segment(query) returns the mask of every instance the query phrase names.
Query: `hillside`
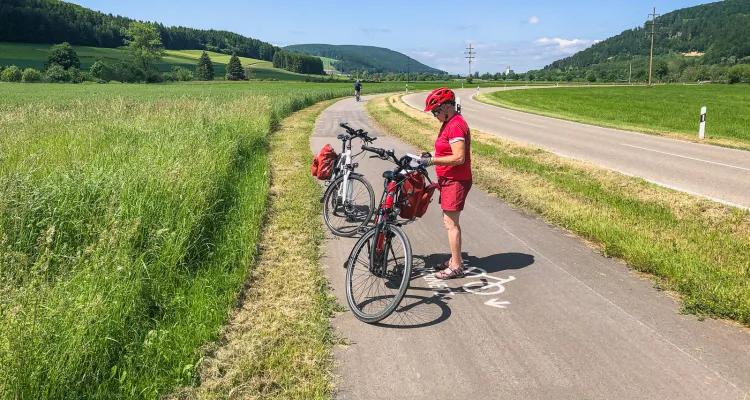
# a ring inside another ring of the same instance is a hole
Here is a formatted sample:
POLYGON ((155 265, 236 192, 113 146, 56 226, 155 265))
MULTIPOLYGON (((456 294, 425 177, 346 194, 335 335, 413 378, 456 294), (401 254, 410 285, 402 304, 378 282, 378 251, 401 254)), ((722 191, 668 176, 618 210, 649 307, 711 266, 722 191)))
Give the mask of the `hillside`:
MULTIPOLYGON (((116 48, 122 45, 124 37, 122 30, 135 20, 129 18, 107 14, 58 0, 1 0, 0 5, 0 42, 41 43, 55 43, 68 42, 74 45, 108 48, 116 48)), ((240 56, 268 61, 272 61, 274 54, 280 49, 268 43, 231 32, 218 30, 201 30, 179 26, 170 28, 156 22, 165 48, 171 50, 205 50, 228 54, 235 52, 240 56)))
MULTIPOLYGON (((676 53, 680 54, 693 52, 704 53, 702 63, 707 64, 733 63, 750 56, 750 0, 727 0, 673 11, 657 18, 654 50, 654 54, 664 56, 676 53)), ((625 31, 571 56, 554 62, 544 69, 584 68, 610 61, 614 58, 619 59, 637 56, 648 56, 650 51, 650 21, 643 26, 625 31)))
POLYGON ((410 72, 415 73, 446 74, 446 72, 425 65, 401 53, 385 48, 370 46, 313 44, 300 44, 283 47, 283 50, 315 56, 328 58, 336 60, 334 65, 338 71, 345 72, 366 71, 370 73, 407 73, 407 62, 411 62, 410 72))
MULTIPOLYGON (((0 66, 8 66, 13 65, 23 68, 34 68, 42 71, 47 52, 52 45, 46 44, 0 42, 0 66)), ((268 79, 304 81, 310 78, 308 75, 298 74, 274 67, 271 63, 267 61, 243 57, 239 57, 242 64, 251 74, 250 79, 268 79)), ((109 64, 132 59, 131 55, 125 50, 117 48, 105 48, 86 46, 73 46, 81 60, 81 69, 88 70, 97 58, 109 64)), ((175 65, 194 71, 202 50, 167 50, 164 58, 156 63, 156 68, 162 72, 170 71, 175 65)), ((215 77, 221 77, 225 75, 230 56, 222 53, 208 52, 214 66, 215 77)))

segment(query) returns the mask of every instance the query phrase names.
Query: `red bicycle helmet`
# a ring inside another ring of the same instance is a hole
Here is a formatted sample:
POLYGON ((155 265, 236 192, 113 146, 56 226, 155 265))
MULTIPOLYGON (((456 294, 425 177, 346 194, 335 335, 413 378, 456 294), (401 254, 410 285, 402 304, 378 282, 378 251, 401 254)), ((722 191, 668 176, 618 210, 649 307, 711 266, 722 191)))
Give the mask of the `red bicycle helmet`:
POLYGON ((448 101, 455 102, 455 96, 454 92, 450 89, 445 87, 441 87, 434 90, 427 96, 425 112, 428 112, 448 101))

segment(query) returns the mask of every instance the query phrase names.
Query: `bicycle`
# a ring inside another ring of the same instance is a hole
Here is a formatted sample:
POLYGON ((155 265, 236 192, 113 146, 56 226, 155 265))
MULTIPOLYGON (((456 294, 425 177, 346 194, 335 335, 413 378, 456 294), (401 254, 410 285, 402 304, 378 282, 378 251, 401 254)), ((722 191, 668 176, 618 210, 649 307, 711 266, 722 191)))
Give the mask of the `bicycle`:
POLYGON ((336 137, 342 141, 342 152, 337 155, 332 174, 326 182, 327 188, 322 198, 324 219, 326 224, 334 235, 346 237, 350 237, 355 235, 368 225, 371 220, 375 205, 375 198, 373 188, 363 175, 353 172, 359 165, 351 160, 364 152, 364 150, 352 157, 352 141, 357 138, 361 139, 366 143, 372 143, 378 138, 373 138, 361 129, 355 130, 343 122, 338 125, 346 130, 347 134, 340 134, 336 137))
POLYGON ((400 159, 395 158, 394 151, 362 146, 363 150, 378 154, 370 158, 377 157, 394 162, 397 168, 383 172, 384 189, 374 227, 367 231, 355 244, 347 260, 346 293, 348 306, 358 320, 368 323, 375 323, 388 317, 400 303, 408 288, 411 277, 412 261, 412 249, 408 238, 401 227, 414 222, 416 218, 404 221, 398 220, 402 205, 402 188, 410 172, 421 173, 430 182, 428 174, 424 167, 410 165, 420 157, 409 153, 400 159), (365 298, 360 300, 356 298, 361 288, 365 298), (377 305, 383 305, 382 309, 378 309, 377 305))
POLYGON ((361 101, 360 100, 360 90, 355 90, 355 97, 357 102, 361 101))

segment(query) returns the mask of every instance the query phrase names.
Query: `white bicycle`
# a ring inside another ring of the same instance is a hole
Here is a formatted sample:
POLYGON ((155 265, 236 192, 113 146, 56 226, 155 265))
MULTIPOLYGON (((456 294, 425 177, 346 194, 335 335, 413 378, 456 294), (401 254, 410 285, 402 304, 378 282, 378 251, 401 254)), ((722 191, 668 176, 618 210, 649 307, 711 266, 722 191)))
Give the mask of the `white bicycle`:
POLYGON ((351 160, 361 154, 352 155, 352 141, 358 138, 367 143, 373 143, 377 138, 372 138, 361 129, 355 130, 344 123, 339 125, 346 130, 347 134, 340 134, 336 137, 342 141, 342 152, 337 157, 332 174, 326 184, 328 186, 322 198, 324 218, 326 225, 335 235, 347 237, 353 236, 364 229, 371 221, 375 205, 375 200, 373 188, 363 175, 354 172, 359 164, 351 160))

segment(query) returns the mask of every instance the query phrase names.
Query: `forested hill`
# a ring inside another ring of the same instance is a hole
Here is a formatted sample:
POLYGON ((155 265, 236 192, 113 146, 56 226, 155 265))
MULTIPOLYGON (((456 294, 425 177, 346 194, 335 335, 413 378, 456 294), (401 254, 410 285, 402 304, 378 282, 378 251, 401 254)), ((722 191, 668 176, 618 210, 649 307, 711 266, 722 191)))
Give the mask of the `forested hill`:
MULTIPOLYGON (((703 64, 733 64, 750 55, 750 0, 726 0, 673 11, 657 18, 654 51, 655 55, 665 55, 671 53, 683 53, 694 52, 705 53, 703 64)), ((585 68, 608 61, 613 57, 648 56, 650 51, 650 33, 651 27, 650 22, 641 27, 622 32, 618 35, 598 43, 593 46, 574 55, 554 62, 544 69, 585 68)))
POLYGON ((310 44, 301 44, 283 47, 284 50, 299 53, 330 58, 337 60, 335 64, 336 69, 342 72, 367 71, 371 73, 407 73, 407 62, 411 63, 409 68, 410 72, 415 73, 446 74, 446 72, 427 66, 401 53, 385 48, 370 46, 344 45, 310 44))
MULTIPOLYGON (((58 43, 66 41, 75 45, 81 45, 114 48, 122 46, 124 37, 122 32, 134 19, 98 12, 73 4, 56 0, 0 0, 0 42, 58 43)), ((168 27, 157 23, 165 49, 174 50, 199 50, 203 49, 228 54, 235 52, 240 56, 271 61, 274 55, 279 49, 268 43, 227 31, 201 30, 183 27, 168 27)))

